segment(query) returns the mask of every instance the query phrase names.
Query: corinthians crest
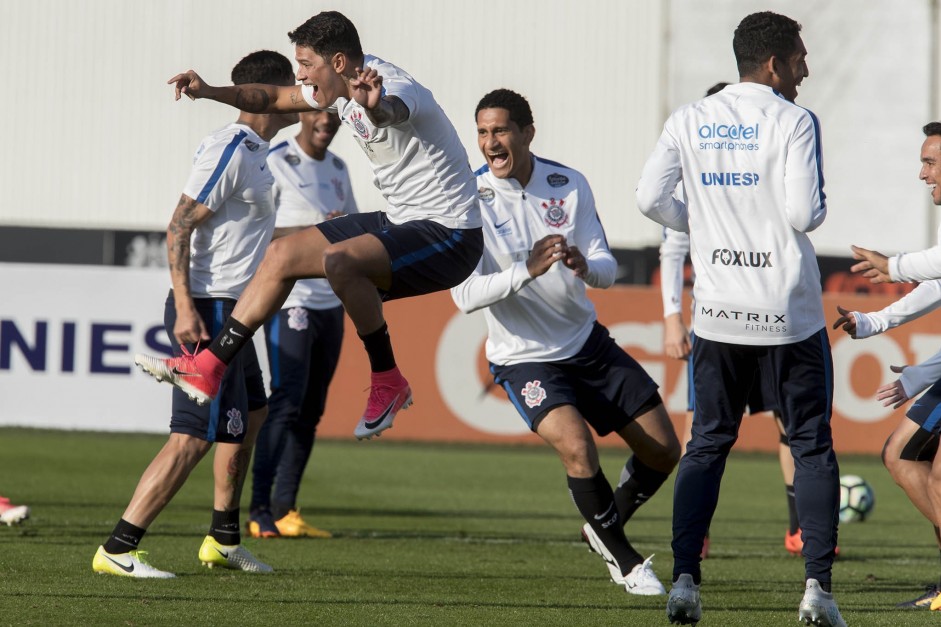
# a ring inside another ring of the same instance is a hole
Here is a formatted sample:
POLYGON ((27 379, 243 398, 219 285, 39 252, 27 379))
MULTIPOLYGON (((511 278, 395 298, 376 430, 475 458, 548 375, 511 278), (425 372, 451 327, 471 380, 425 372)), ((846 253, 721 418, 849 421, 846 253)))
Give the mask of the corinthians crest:
POLYGON ((369 140, 370 134, 368 129, 362 120, 362 112, 358 111, 354 111, 350 116, 351 123, 354 129, 361 138, 365 140, 369 140))
POLYGON ((544 220, 547 225, 551 227, 556 228, 563 226, 568 222, 568 215, 564 207, 565 199, 558 199, 550 198, 548 202, 543 202, 542 206, 546 212, 544 216, 544 220))

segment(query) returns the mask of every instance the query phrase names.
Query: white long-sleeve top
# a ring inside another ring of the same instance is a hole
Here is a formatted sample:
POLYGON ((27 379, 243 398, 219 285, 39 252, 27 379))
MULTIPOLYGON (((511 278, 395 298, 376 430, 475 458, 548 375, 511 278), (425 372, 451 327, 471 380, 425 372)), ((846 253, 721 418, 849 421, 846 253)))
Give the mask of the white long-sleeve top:
POLYGON ((682 312, 682 295, 684 283, 684 269, 685 261, 690 249, 689 235, 664 226, 663 237, 659 251, 661 292, 664 318, 682 312))
POLYGON ((826 215, 819 127, 814 114, 788 101, 768 86, 754 83, 739 83, 675 111, 668 119, 656 147, 644 167, 637 189, 637 202, 642 213, 667 227, 690 233, 691 258, 696 276, 694 290, 696 335, 715 341, 753 345, 778 345, 802 341, 825 326, 819 272, 814 250, 806 233, 821 225, 826 215), (679 200, 673 192, 681 181, 686 202, 679 200))
POLYGON ((941 243, 932 248, 914 253, 900 253, 893 257, 889 258, 889 275, 893 281, 907 282, 914 281, 926 281, 941 278, 941 243))
POLYGON ((484 308, 488 329, 486 356, 490 362, 500 365, 561 360, 575 355, 585 343, 597 318, 594 307, 586 295, 586 285, 605 289, 614 283, 617 266, 596 211, 593 194, 584 176, 576 170, 535 157, 532 176, 525 189, 514 179, 498 179, 485 167, 477 172, 477 182, 483 220, 484 250, 477 268, 465 281, 451 290, 452 298, 464 313, 484 308), (534 243, 551 234, 563 234, 569 246, 577 246, 587 261, 589 271, 584 281, 575 276, 574 271, 557 262, 544 274, 534 279, 529 274, 526 264, 534 243))
POLYGON ((856 320, 856 339, 862 339, 879 334, 927 314, 941 306, 941 280, 922 282, 911 292, 878 312, 853 312, 856 320))

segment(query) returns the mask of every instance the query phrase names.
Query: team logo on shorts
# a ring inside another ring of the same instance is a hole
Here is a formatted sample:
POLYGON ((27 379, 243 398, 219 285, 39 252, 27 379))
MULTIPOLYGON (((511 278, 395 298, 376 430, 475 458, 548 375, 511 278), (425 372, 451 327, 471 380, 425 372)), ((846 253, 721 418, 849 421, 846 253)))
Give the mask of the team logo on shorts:
POLYGON ((525 402, 528 407, 531 408, 540 406, 547 396, 545 389, 541 387, 541 381, 535 380, 526 383, 525 387, 521 391, 525 402))
POLYGON ((309 317, 308 310, 302 307, 293 307, 288 310, 288 325, 292 330, 299 331, 306 330, 309 326, 309 317))
POLYGON ((345 193, 343 187, 342 181, 337 178, 332 178, 331 181, 334 187, 335 192, 338 199, 342 203, 345 199, 345 193))
POLYGON ((568 177, 561 174, 556 173, 552 173, 547 176, 547 182, 551 187, 555 188, 560 187, 566 185, 569 181, 568 177))
POLYGON ((301 163, 300 157, 293 153, 287 153, 284 158, 286 162, 290 165, 295 167, 301 163))
POLYGON ((479 199, 488 202, 493 200, 495 196, 494 190, 488 187, 482 187, 478 189, 478 193, 479 199))
POLYGON ((228 433, 232 436, 238 436, 244 432, 244 425, 241 413, 238 409, 232 408, 227 413, 228 420, 226 428, 228 433))
POLYGON ((568 222, 568 215, 564 207, 565 199, 558 199, 550 198, 548 203, 543 202, 542 205, 546 212, 544 220, 548 226, 556 228, 563 226, 568 222))
POLYGON ((355 111, 351 114, 350 119, 355 131, 365 140, 369 139, 370 135, 368 129, 362 120, 362 113, 358 111, 355 111))

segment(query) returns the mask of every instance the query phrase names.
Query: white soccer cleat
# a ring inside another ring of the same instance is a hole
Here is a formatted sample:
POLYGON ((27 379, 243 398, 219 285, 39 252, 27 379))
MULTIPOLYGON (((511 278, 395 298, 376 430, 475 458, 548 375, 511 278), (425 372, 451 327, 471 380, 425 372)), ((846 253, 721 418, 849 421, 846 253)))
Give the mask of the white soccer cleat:
POLYGON ((666 590, 655 574, 651 566, 653 554, 642 563, 635 565, 631 571, 624 578, 624 583, 626 591, 630 594, 647 596, 660 595, 666 594, 666 590))
POLYGON ((611 581, 618 585, 625 585, 625 579, 617 562, 588 523, 584 523, 581 531, 582 541, 587 544, 590 551, 599 555, 604 561, 608 569, 611 581))
POLYGON ((847 627, 833 598, 832 594, 824 591, 816 579, 807 579, 805 593, 799 606, 799 613, 798 620, 808 625, 814 625, 818 627, 847 627))
POLYGON ((220 567, 257 573, 273 573, 273 568, 257 559, 246 549, 241 545, 223 545, 219 543, 211 536, 206 536, 199 550, 198 556, 200 561, 209 568, 220 567))
POLYGON ((138 550, 120 554, 108 554, 101 545, 93 558, 93 571, 98 573, 137 578, 155 578, 166 579, 176 577, 173 573, 162 571, 148 564, 145 559, 147 552, 138 550))
POLYGON ((668 620, 671 624, 694 625, 702 618, 702 608, 699 590, 700 586, 694 583, 691 574, 681 574, 670 590, 666 611, 668 620))

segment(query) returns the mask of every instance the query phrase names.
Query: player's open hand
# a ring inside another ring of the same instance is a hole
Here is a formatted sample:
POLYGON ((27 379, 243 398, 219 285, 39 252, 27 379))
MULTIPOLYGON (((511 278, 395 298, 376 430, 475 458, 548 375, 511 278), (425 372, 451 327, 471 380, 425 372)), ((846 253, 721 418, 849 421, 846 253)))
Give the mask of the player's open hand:
POLYGON ((527 268, 531 277, 535 278, 542 275, 555 263, 565 257, 566 246, 564 237, 560 235, 550 235, 541 239, 535 243, 527 261, 527 268))
MULTIPOLYGON (((889 384, 884 385, 877 390, 876 399, 882 402, 884 408, 892 404, 893 409, 897 409, 906 403, 909 399, 899 378, 897 380, 889 384)), ((893 373, 902 373, 907 366, 893 366, 889 366, 893 373)))
POLYGON ((193 70, 189 70, 179 74, 168 80, 167 84, 173 84, 175 92, 175 100, 179 100, 182 95, 187 95, 192 101, 203 96, 202 92, 211 87, 203 81, 199 75, 193 70))
POLYGON ((382 78, 374 68, 368 68, 364 70, 361 68, 356 68, 356 77, 352 78, 349 83, 351 90, 351 96, 358 104, 368 111, 372 111, 379 105, 382 95, 382 78))
POLYGON ((869 278, 871 283, 887 283, 891 282, 888 267, 888 259, 884 254, 852 245, 851 249, 853 252, 853 257, 860 262, 851 266, 851 271, 855 273, 862 273, 864 277, 869 278))
POLYGON ((856 339, 856 335, 857 321, 854 313, 845 309, 838 305, 837 304, 837 309, 840 316, 832 325, 833 329, 841 328, 854 339, 856 339))

